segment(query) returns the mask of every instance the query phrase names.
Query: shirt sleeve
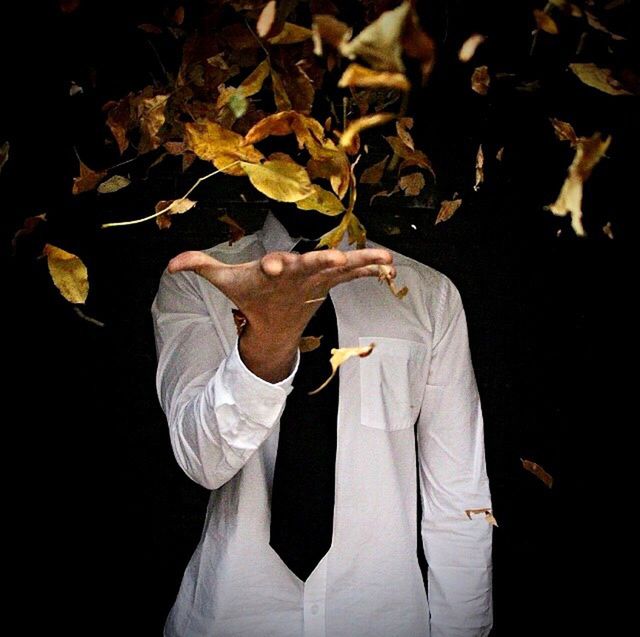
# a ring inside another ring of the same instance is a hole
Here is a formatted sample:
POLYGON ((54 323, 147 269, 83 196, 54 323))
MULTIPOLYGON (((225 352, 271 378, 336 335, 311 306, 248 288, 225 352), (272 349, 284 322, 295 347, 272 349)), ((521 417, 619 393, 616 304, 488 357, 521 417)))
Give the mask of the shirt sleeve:
POLYGON ((438 318, 434 327, 434 342, 430 369, 417 427, 417 437, 422 507, 421 531, 425 555, 428 565, 428 594, 431 617, 432 637, 484 637, 489 634, 493 621, 491 552, 492 546, 492 528, 482 512, 469 518, 465 511, 473 509, 491 509, 491 499, 485 463, 482 410, 470 354, 466 318, 459 292, 448 278, 444 277, 438 318))
POLYGON ((237 337, 230 351, 221 330, 218 316, 212 316, 200 293, 196 274, 189 272, 170 274, 165 270, 161 278, 158 291, 151 306, 158 362, 156 378, 156 386, 160 403, 167 417, 172 448, 178 464, 192 480, 209 489, 219 488, 236 474, 270 434, 275 423, 279 421, 299 365, 300 355, 298 351, 293 369, 288 377, 277 383, 270 383, 253 374, 244 364, 239 354, 237 337))

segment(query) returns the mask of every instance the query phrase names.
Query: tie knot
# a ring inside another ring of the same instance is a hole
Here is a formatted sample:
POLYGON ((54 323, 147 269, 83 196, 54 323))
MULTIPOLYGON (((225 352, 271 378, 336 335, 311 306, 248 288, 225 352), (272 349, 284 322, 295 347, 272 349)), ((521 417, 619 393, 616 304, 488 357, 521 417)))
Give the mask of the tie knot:
POLYGON ((293 246, 292 251, 298 252, 298 253, 302 254, 315 250, 318 243, 319 239, 305 239, 301 239, 293 246))

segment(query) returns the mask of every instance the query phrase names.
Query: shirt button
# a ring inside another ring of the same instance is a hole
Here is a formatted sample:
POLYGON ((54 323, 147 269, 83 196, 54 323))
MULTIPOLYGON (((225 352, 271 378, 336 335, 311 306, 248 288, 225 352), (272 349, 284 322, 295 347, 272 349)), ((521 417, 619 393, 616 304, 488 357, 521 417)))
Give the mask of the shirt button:
POLYGON ((311 612, 314 616, 315 615, 318 613, 319 609, 319 605, 317 604, 313 604, 311 607, 311 612))

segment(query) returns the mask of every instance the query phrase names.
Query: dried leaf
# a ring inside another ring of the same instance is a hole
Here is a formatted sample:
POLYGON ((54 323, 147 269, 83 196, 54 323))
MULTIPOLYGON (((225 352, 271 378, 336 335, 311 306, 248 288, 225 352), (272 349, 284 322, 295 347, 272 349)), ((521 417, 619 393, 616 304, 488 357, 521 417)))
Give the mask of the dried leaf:
POLYGON ((375 198, 381 196, 388 197, 400 191, 400 187, 397 183, 391 191, 383 190, 373 194, 368 202, 370 206, 375 198))
POLYGON ((568 66, 572 71, 584 84, 613 96, 628 95, 632 94, 623 88, 619 81, 614 78, 610 69, 606 68, 602 68, 592 63, 573 63, 568 66))
POLYGON ((43 255, 47 257, 48 269, 53 282, 65 299, 74 304, 84 304, 88 295, 89 289, 88 274, 87 269, 81 259, 75 255, 50 244, 44 244, 43 255))
POLYGON ((268 38, 268 42, 273 45, 293 44, 302 42, 312 37, 312 30, 289 22, 285 22, 282 30, 275 36, 268 38))
POLYGON ((556 23, 550 15, 543 11, 538 9, 534 9, 533 13, 538 29, 550 34, 558 35, 559 31, 556 23))
POLYGON ((588 11, 584 11, 589 25, 593 28, 610 36, 612 39, 617 41, 626 40, 626 38, 620 35, 614 33, 608 30, 597 18, 594 14, 588 11))
POLYGON ((492 509, 481 508, 479 509, 469 509, 465 510, 465 513, 470 520, 473 519, 473 515, 484 515, 484 518, 487 523, 493 526, 498 526, 497 522, 491 510, 492 509))
POLYGON ((472 59, 478 46, 486 40, 486 36, 479 34, 473 34, 464 42, 458 53, 458 57, 461 62, 467 62, 472 59))
POLYGON ((578 138, 571 124, 554 118, 550 118, 556 137, 561 141, 569 141, 572 147, 576 146, 578 142, 578 138))
POLYGON ((93 190, 104 178, 108 172, 104 171, 94 171, 87 167, 83 162, 79 160, 79 176, 74 178, 72 192, 74 195, 93 190))
MULTIPOLYGON (((212 161, 216 168, 221 169, 236 160, 243 160, 247 162, 260 162, 263 158, 263 154, 250 144, 246 144, 243 136, 225 128, 218 123, 207 120, 200 120, 195 123, 186 123, 185 128, 185 140, 187 147, 195 153, 201 159, 212 161)), ((240 165, 235 165, 223 171, 228 174, 238 176, 244 176, 245 172, 240 165)))
POLYGON ((401 233, 401 229, 397 226, 393 226, 385 225, 384 227, 383 225, 384 232, 388 235, 400 235, 401 233))
POLYGON ((362 183, 378 183, 382 180, 386 163, 390 156, 386 155, 383 159, 364 170, 361 175, 359 182, 362 183))
POLYGON ((155 218, 157 224, 160 229, 167 229, 171 227, 171 216, 178 214, 182 214, 190 210, 195 206, 197 202, 184 198, 172 200, 162 200, 157 203, 155 207, 155 212, 165 211, 163 213, 155 218))
POLYGON ((46 213, 29 217, 24 220, 22 228, 16 231, 11 241, 12 251, 14 255, 17 247, 18 241, 32 234, 43 221, 47 221, 46 213))
POLYGON ((322 335, 318 337, 316 336, 305 336, 301 337, 299 344, 299 348, 301 353, 311 352, 320 347, 322 335))
POLYGON ((420 25, 419 17, 415 8, 415 3, 412 3, 412 7, 405 22, 401 38, 401 43, 405 53, 409 57, 416 59, 420 62, 421 70, 421 84, 424 86, 433 69, 435 58, 435 44, 432 38, 427 35, 422 29, 420 25))
POLYGON ((382 125, 394 119, 396 114, 382 112, 358 118, 350 123, 340 137, 339 145, 343 148, 351 146, 354 137, 359 134, 362 130, 373 127, 382 125))
POLYGON ((392 89, 406 92, 410 90, 410 83, 405 74, 400 72, 380 71, 373 70, 356 63, 351 63, 346 69, 338 82, 339 87, 383 88, 392 89))
POLYGON ((556 202, 550 205, 549 209, 557 216, 571 215, 571 225, 578 237, 586 235, 582 222, 582 206, 583 184, 589 177, 593 168, 604 155, 610 144, 611 140, 610 136, 603 140, 598 132, 590 138, 579 138, 576 148, 576 154, 572 163, 569 168, 568 173, 556 202))
POLYGON ((391 274, 391 267, 383 264, 373 264, 367 267, 378 272, 378 279, 387 283, 392 293, 399 299, 403 299, 408 293, 408 287, 404 286, 400 289, 398 289, 391 274))
POLYGON ((347 24, 337 19, 332 15, 322 14, 317 14, 313 16, 312 27, 312 35, 314 43, 314 54, 318 55, 322 55, 322 43, 325 42, 338 49, 344 44, 348 42, 351 38, 352 30, 347 24))
POLYGON ((256 26, 257 34, 262 38, 266 38, 273 29, 276 22, 276 18, 277 8, 275 0, 269 0, 262 10, 258 19, 256 26))
POLYGON ((330 362, 332 369, 332 373, 326 381, 315 390, 308 392, 309 395, 315 395, 325 387, 326 387, 335 375, 339 367, 345 362, 351 358, 357 356, 362 358, 370 355, 376 345, 372 342, 369 346, 363 347, 339 348, 332 348, 330 362))
POLYGON ((400 137, 392 136, 385 136, 384 138, 396 154, 405 160, 402 164, 400 170, 409 166, 414 165, 427 169, 435 176, 431 163, 427 156, 422 151, 413 149, 404 142, 400 137))
POLYGON ((133 124, 132 115, 131 94, 118 102, 109 102, 102 109, 108 111, 106 122, 117 143, 120 153, 122 155, 129 145, 129 141, 127 137, 127 132, 133 124))
POLYGON ((119 175, 115 175, 103 182, 98 186, 97 191, 102 194, 112 193, 122 189, 129 185, 130 185, 131 181, 125 177, 119 175))
POLYGON ((528 471, 534 475, 544 483, 547 487, 551 488, 553 485, 553 477, 542 468, 541 466, 534 462, 529 460, 521 459, 522 464, 524 469, 528 471))
POLYGON ((482 144, 480 144, 477 153, 476 157, 475 172, 475 178, 474 191, 478 191, 480 185, 484 180, 484 155, 482 147, 482 144))
POLYGON ((288 161, 278 160, 267 160, 263 163, 251 163, 242 161, 240 165, 244 170, 252 184, 255 188, 272 199, 285 202, 296 202, 314 193, 307 171, 304 167, 288 161))
POLYGON ((396 129, 398 136, 406 146, 410 148, 411 150, 415 150, 415 147, 413 139, 408 130, 413 127, 413 118, 409 117, 401 117, 396 122, 396 129))
POLYGON ((415 172, 402 176, 399 181, 399 186, 404 192, 405 196, 416 196, 421 192, 425 185, 425 180, 423 174, 419 172, 415 172))
POLYGON ((0 147, 0 173, 8 160, 9 159, 10 143, 6 140, 0 147))
POLYGON ((218 220, 224 223, 228 226, 229 234, 229 245, 231 245, 245 236, 246 232, 244 228, 235 220, 226 213, 218 217, 218 220))
POLYGON ((497 161, 501 161, 503 160, 504 152, 504 147, 502 147, 497 151, 496 155, 496 159, 497 161))
POLYGON ((138 150, 142 154, 158 148, 161 144, 158 134, 165 121, 165 108, 169 95, 157 95, 153 97, 140 99, 137 103, 137 110, 139 123, 141 134, 141 138, 138 150))
POLYGON ((603 233, 610 239, 614 239, 614 236, 611 222, 607 222, 602 228, 603 233))
POLYGON ((575 17, 581 17, 582 13, 581 9, 576 5, 572 3, 567 0, 549 0, 551 5, 552 5, 563 11, 566 14, 575 17))
POLYGON ((481 95, 487 95, 490 84, 490 77, 488 69, 488 66, 484 65, 475 68, 472 75, 471 82, 471 86, 472 90, 481 95))
POLYGON ((272 67, 271 72, 271 76, 272 86, 276 108, 280 111, 291 110, 292 105, 281 78, 279 73, 277 73, 272 67))
POLYGON ((394 9, 384 12, 373 22, 367 26, 352 40, 348 42, 341 43, 339 47, 341 54, 350 59, 362 58, 372 67, 377 70, 384 70, 400 72, 404 72, 405 68, 402 59, 402 50, 401 37, 407 17, 411 9, 411 4, 408 0, 394 9))
POLYGON ((456 199, 454 200, 443 200, 435 222, 437 224, 449 220, 457 211, 460 207, 462 203, 462 199, 456 199))
POLYGON ((313 191, 310 195, 295 202, 297 207, 304 210, 315 210, 329 216, 335 216, 344 212, 345 208, 341 201, 331 192, 324 189, 316 184, 311 184, 313 191))

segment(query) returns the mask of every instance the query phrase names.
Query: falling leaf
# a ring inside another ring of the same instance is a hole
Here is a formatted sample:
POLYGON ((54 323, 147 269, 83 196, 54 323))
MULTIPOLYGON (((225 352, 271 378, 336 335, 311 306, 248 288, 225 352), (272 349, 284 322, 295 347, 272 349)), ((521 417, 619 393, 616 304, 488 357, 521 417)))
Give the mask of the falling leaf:
POLYGON ((157 224, 160 229, 167 229, 171 227, 171 215, 182 214, 190 210, 195 206, 197 202, 184 198, 173 200, 162 200, 157 203, 155 207, 155 213, 163 212, 155 218, 157 224))
POLYGON ((69 95, 70 97, 74 97, 75 95, 79 95, 84 93, 84 89, 74 81, 71 81, 69 91, 69 95))
POLYGON ((553 127, 556 137, 561 141, 569 141, 572 147, 576 146, 578 142, 578 138, 571 124, 554 118, 550 118, 550 121, 553 127))
POLYGON ((277 8, 275 0, 269 0, 260 13, 256 26, 257 34, 262 38, 267 37, 272 30, 276 21, 276 16, 277 8))
POLYGON ((478 46, 486 40, 486 36, 479 34, 473 34, 464 42, 458 53, 458 59, 462 62, 467 62, 472 59, 478 46))
POLYGON ((312 37, 312 30, 289 22, 285 22, 282 30, 275 36, 268 38, 268 42, 273 45, 293 44, 302 42, 312 37))
POLYGON ((397 235, 401 234, 401 229, 397 226, 393 226, 385 225, 383 227, 385 234, 392 236, 393 235, 397 235))
POLYGON ((313 190, 308 174, 304 167, 288 161, 278 160, 267 160, 263 163, 251 163, 243 161, 240 164, 255 188, 272 199, 285 202, 296 202, 312 194, 313 190))
POLYGON ((534 475, 544 483, 547 487, 551 488, 553 485, 553 477, 542 468, 541 466, 534 462, 529 460, 521 459, 522 465, 524 469, 528 471, 534 475))
POLYGON ((242 334, 248 322, 247 318, 242 311, 236 308, 232 308, 232 314, 236 331, 238 336, 242 334))
POLYGON ((423 174, 419 172, 415 172, 402 176, 399 181, 399 186, 404 192, 405 196, 416 196, 421 192, 425 185, 425 180, 423 174))
POLYGON ((392 190, 382 190, 372 195, 369 201, 370 206, 375 198, 383 196, 385 197, 389 197, 396 193, 400 191, 400 187, 397 183, 392 190))
POLYGON ((381 88, 394 89, 400 91, 406 92, 410 90, 410 82, 404 73, 399 72, 381 71, 373 70, 356 63, 351 63, 346 69, 338 82, 338 88, 351 87, 372 88, 370 89, 381 88))
POLYGON ((588 11, 584 11, 589 25, 593 28, 610 36, 612 39, 617 41, 626 40, 626 38, 620 35, 611 32, 597 19, 595 15, 588 11))
MULTIPOLYGON (((243 136, 223 127, 218 123, 207 120, 200 120, 195 123, 186 123, 185 128, 185 140, 187 147, 195 153, 201 159, 212 161, 216 168, 221 169, 237 160, 243 160, 249 162, 259 162, 263 157, 262 153, 256 149, 250 144, 246 144, 243 136)), ((222 171, 231 175, 240 176, 246 175, 240 165, 235 165, 222 171)))
POLYGON ((155 149, 161 145, 161 141, 158 134, 165 121, 165 108, 169 95, 157 95, 153 97, 141 99, 137 104, 137 108, 141 137, 138 149, 140 153, 145 153, 155 149))
POLYGON ((176 9, 173 14, 171 19, 173 23, 179 26, 183 24, 185 16, 185 11, 184 6, 180 5, 176 9))
POLYGON ((449 220, 457 211, 460 207, 462 203, 462 199, 455 199, 453 200, 443 200, 435 222, 437 224, 449 220))
POLYGON ((321 343, 322 336, 302 336, 299 343, 299 348, 301 353, 305 353, 313 351, 319 348, 321 343))
POLYGON ((430 161, 428 158, 422 151, 413 149, 404 142, 400 137, 394 136, 384 136, 384 138, 396 154, 405 160, 401 165, 401 169, 412 165, 416 165, 430 171, 435 178, 435 175, 430 161))
POLYGON ((218 217, 218 220, 224 223, 228 226, 229 236, 229 245, 231 245, 245 236, 246 232, 244 228, 235 220, 226 213, 218 217))
POLYGON ((475 178, 474 191, 478 191, 480 185, 484 180, 484 153, 482 148, 482 144, 480 144, 477 153, 476 157, 475 172, 475 178))
POLYGON ((487 523, 493 526, 498 526, 497 522, 491 510, 492 509, 481 508, 479 509, 469 509, 465 510, 465 513, 470 520, 473 519, 473 515, 484 515, 484 518, 487 523))
POLYGON ((568 65, 572 71, 584 84, 601 91, 614 96, 627 95, 631 95, 631 93, 625 90, 622 86, 619 81, 614 78, 610 69, 599 67, 592 63, 573 63, 568 65))
POLYGON ((18 241, 32 234, 43 221, 47 221, 46 213, 29 217, 24 220, 22 228, 16 231, 11 241, 12 251, 14 255, 17 247, 18 241))
POLYGON ((501 161, 503 160, 504 152, 504 147, 502 147, 497 151, 496 155, 496 159, 497 161, 501 161))
POLYGON ((490 77, 488 69, 488 66, 484 65, 475 68, 472 75, 471 82, 471 86, 472 90, 481 95, 486 95, 488 92, 490 84, 490 77))
POLYGON ((550 4, 556 7, 561 10, 568 15, 575 17, 581 17, 582 13, 581 9, 576 5, 572 3, 567 0, 550 0, 550 4))
POLYGON ((333 48, 338 49, 344 44, 348 42, 351 38, 352 30, 347 24, 337 19, 332 15, 322 14, 317 14, 313 16, 312 27, 312 36, 314 43, 314 54, 319 56, 323 54, 322 45, 323 41, 329 43, 333 48))
POLYGON ((396 114, 383 112, 358 118, 349 124, 346 130, 341 134, 339 145, 343 148, 350 146, 354 137, 360 133, 363 130, 368 128, 382 125, 394 119, 396 114))
POLYGON ((415 150, 415 147, 413 139, 409 131, 413 126, 413 118, 409 117, 403 117, 396 120, 396 129, 398 136, 406 146, 410 148, 411 150, 415 150))
MULTIPOLYGON (((219 110, 228 105, 235 100, 237 102, 244 100, 260 91, 267 76, 269 76, 270 68, 268 60, 264 60, 236 87, 230 87, 220 91, 220 94, 216 102, 216 108, 219 110)), ((246 105, 244 110, 246 111, 246 105)))
POLYGON ((611 222, 608 222, 604 225, 602 229, 603 233, 610 239, 614 239, 614 236, 611 222))
POLYGON ((585 231, 582 222, 582 206, 583 184, 589 177, 593 169, 609 147, 611 140, 610 136, 603 140, 598 132, 590 138, 580 138, 576 147, 576 154, 572 163, 569 168, 568 173, 556 202, 550 205, 549 209, 557 216, 571 215, 571 224, 573 229, 578 236, 585 236, 585 231))
POLYGON ((339 367, 345 362, 351 358, 357 356, 362 358, 370 355, 376 344, 372 343, 368 346, 362 347, 340 348, 332 348, 330 362, 332 369, 332 373, 326 381, 316 389, 308 393, 310 396, 316 394, 329 384, 335 375, 339 367))
POLYGON ((405 22, 401 38, 401 43, 406 55, 419 61, 421 70, 421 84, 424 86, 433 69, 435 58, 435 44, 432 38, 425 33, 421 28, 418 14, 412 2, 412 7, 405 22))
POLYGON ((129 185, 130 185, 131 181, 125 177, 119 175, 115 175, 103 182, 98 186, 97 191, 102 194, 112 193, 122 189, 129 185))
POLYGON ((121 155, 128 148, 129 142, 127 136, 127 132, 132 125, 132 115, 131 94, 118 102, 109 102, 102 108, 108 112, 106 122, 117 143, 121 155))
POLYGON ((369 167, 365 169, 362 173, 360 177, 360 183, 379 183, 382 179, 384 174, 384 170, 386 163, 389 158, 389 155, 386 155, 383 159, 369 167))
POLYGON ((311 184, 312 189, 312 193, 306 197, 295 202, 297 207, 304 210, 315 210, 329 216, 335 216, 343 212, 345 208, 341 201, 331 192, 316 184, 311 184))
POLYGON ((556 23, 550 15, 543 11, 538 9, 534 9, 533 13, 538 29, 539 29, 549 34, 557 35, 559 31, 556 23))
POLYGON ((339 47, 341 54, 350 59, 362 58, 372 67, 377 70, 384 70, 402 72, 406 69, 402 60, 402 50, 401 37, 407 17, 411 9, 411 4, 408 0, 394 9, 384 12, 373 22, 367 26, 352 40, 348 42, 341 43, 339 47))
POLYGON ((367 267, 377 272, 379 281, 383 281, 387 283, 392 293, 399 299, 403 299, 408 293, 408 287, 404 286, 400 289, 398 289, 392 276, 392 271, 390 266, 383 264, 373 264, 367 267))
POLYGON ((0 173, 9 158, 10 145, 9 141, 5 141, 0 147, 0 173))
POLYGON ((65 299, 74 304, 84 304, 88 295, 89 287, 87 268, 79 257, 62 249, 46 243, 43 250, 43 255, 47 257, 48 269, 53 282, 65 299))
POLYGON ((107 173, 106 171, 94 171, 87 167, 83 162, 79 160, 79 171, 80 173, 78 177, 74 177, 74 181, 72 189, 72 194, 78 194, 92 190, 103 180, 107 173))

